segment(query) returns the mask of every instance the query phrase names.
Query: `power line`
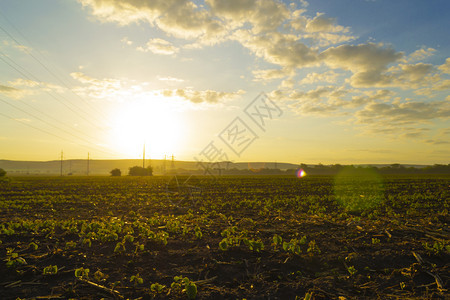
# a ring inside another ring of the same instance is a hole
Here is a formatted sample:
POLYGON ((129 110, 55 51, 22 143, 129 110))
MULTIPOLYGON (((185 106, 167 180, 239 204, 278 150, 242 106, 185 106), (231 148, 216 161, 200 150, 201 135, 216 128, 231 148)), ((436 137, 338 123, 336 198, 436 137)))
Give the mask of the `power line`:
MULTIPOLYGON (((83 98, 81 97, 77 94, 57 75, 44 64, 43 64, 41 60, 39 59, 30 51, 20 43, 6 30, 0 25, 0 29, 4 32, 19 46, 21 46, 24 51, 34 59, 51 75, 64 86, 81 100, 92 109, 96 111, 96 112, 104 117, 102 113, 96 109, 93 105, 83 98)), ((4 15, 3 17, 11 24, 12 24, 4 15)), ((16 30, 23 36, 17 28, 16 30)), ((26 37, 25 40, 27 40, 26 37)))
MULTIPOLYGON (((0 60, 1 60, 11 67, 27 79, 36 82, 41 88, 45 88, 42 85, 41 80, 40 80, 33 75, 28 76, 23 72, 18 69, 3 58, 4 57, 8 58, 8 59, 19 67, 26 71, 24 72, 30 73, 11 59, 11 58, 7 57, 2 51, 0 51, 1 57, 0 55, 0 60)), ((59 100, 56 96, 47 91, 44 91, 59 103, 63 105, 68 109, 87 122, 93 126, 101 130, 105 130, 96 124, 82 115, 76 110, 74 109, 64 102, 59 100)), ((72 105, 73 105, 82 111, 81 109, 62 96, 60 94, 59 97, 65 100, 72 105)))
MULTIPOLYGON (((58 129, 76 138, 80 139, 84 141, 90 146, 98 151, 108 154, 114 154, 111 152, 106 151, 101 149, 97 147, 96 146, 92 147, 93 143, 80 137, 75 136, 71 133, 59 128, 48 122, 12 104, 2 99, 0 99, 0 101, 5 103, 18 110, 50 126, 58 129)), ((10 117, 5 114, 2 113, 3 116, 12 120, 19 122, 28 126, 35 129, 45 133, 72 143, 73 141, 55 134, 43 129, 29 124, 14 118, 10 117)))

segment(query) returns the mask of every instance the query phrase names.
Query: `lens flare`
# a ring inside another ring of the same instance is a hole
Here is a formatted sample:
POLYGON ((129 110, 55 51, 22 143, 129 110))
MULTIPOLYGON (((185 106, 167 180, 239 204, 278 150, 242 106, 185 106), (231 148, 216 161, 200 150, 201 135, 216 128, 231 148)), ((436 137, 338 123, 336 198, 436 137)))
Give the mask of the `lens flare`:
POLYGON ((301 178, 306 176, 307 175, 305 171, 303 169, 299 169, 298 171, 297 169, 296 176, 299 178, 301 178))

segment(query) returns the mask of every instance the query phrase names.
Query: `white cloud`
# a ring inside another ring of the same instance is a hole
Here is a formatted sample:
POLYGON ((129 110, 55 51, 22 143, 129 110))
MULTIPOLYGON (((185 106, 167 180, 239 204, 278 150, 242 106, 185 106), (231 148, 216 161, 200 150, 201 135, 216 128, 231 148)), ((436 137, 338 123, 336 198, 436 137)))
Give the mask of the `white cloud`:
POLYGON ((0 94, 2 94, 8 97, 15 99, 19 99, 23 97, 27 94, 25 90, 19 89, 12 87, 8 86, 0 85, 0 94))
POLYGON ((294 75, 292 70, 276 69, 268 69, 264 70, 256 70, 252 71, 252 72, 254 76, 254 81, 270 81, 270 80, 283 78, 290 75, 290 76, 294 75))
POLYGON ((422 48, 420 49, 415 51, 409 55, 405 57, 404 57, 403 61, 407 63, 409 63, 423 60, 424 59, 433 55, 436 51, 435 49, 431 48, 422 48))
POLYGON ((442 73, 446 74, 450 74, 450 58, 447 58, 444 64, 440 65, 438 68, 442 73))
POLYGON ((168 34, 176 37, 188 39, 193 38, 201 39, 210 42, 216 39, 225 32, 221 22, 213 18, 205 9, 198 6, 193 1, 183 0, 154 0, 150 1, 142 0, 77 0, 85 7, 90 8, 92 14, 100 20, 104 22, 115 22, 121 25, 126 25, 136 22, 146 22, 152 26, 159 28, 168 34))
POLYGON ((158 80, 168 82, 175 82, 180 83, 186 81, 183 79, 177 78, 169 76, 164 77, 160 76, 157 76, 158 80))
POLYGON ((126 89, 124 89, 124 85, 122 81, 117 79, 107 78, 101 79, 97 79, 89 76, 81 72, 74 72, 69 74, 85 86, 75 87, 73 90, 77 93, 82 95, 100 99, 110 99, 118 97, 127 93, 126 89))
POLYGON ((341 32, 345 33, 349 32, 349 28, 338 25, 336 25, 336 20, 335 18, 331 18, 325 17, 324 13, 317 13, 315 17, 312 19, 308 20, 308 21, 305 26, 305 31, 310 32, 341 32))
POLYGON ((240 30, 235 33, 234 38, 239 41, 242 45, 250 50, 258 57, 263 58, 268 62, 281 66, 287 69, 292 69, 299 68, 316 64, 318 60, 318 55, 317 51, 310 48, 297 40, 295 36, 291 35, 276 33, 270 33, 263 35, 256 36, 247 30, 240 30))
POLYGON ((311 84, 319 82, 330 83, 336 83, 336 80, 340 74, 333 71, 334 70, 330 70, 322 73, 318 73, 312 72, 313 73, 308 73, 305 78, 304 78, 298 83, 301 84, 311 84))
POLYGON ((145 52, 149 51, 156 54, 167 55, 172 55, 178 52, 179 50, 178 48, 174 46, 169 42, 163 39, 157 38, 153 38, 155 39, 151 39, 146 43, 145 47, 138 47, 137 50, 145 52))
POLYGON ((413 124, 417 122, 424 122, 436 118, 448 118, 450 115, 450 104, 442 101, 426 102, 413 101, 396 104, 392 103, 371 103, 363 110, 357 113, 360 123, 371 123, 377 119, 389 119, 390 123, 401 124, 413 124))
POLYGON ((368 43, 369 44, 351 45, 343 45, 336 47, 331 47, 321 53, 321 59, 329 66, 333 68, 339 68, 352 71, 353 75, 350 79, 351 84, 356 87, 371 87, 386 84, 389 80, 384 73, 387 69, 388 65, 397 61, 402 58, 403 54, 391 48, 387 48, 380 44, 368 43))
POLYGON ((195 103, 213 103, 211 104, 222 103, 231 100, 235 99, 246 92, 240 90, 236 92, 220 92, 212 90, 195 90, 188 88, 184 89, 175 89, 171 90, 167 89, 162 91, 162 95, 166 97, 177 97, 190 102, 195 103))
POLYGON ((121 39, 121 42, 129 46, 133 44, 133 41, 129 40, 128 37, 125 37, 121 39))

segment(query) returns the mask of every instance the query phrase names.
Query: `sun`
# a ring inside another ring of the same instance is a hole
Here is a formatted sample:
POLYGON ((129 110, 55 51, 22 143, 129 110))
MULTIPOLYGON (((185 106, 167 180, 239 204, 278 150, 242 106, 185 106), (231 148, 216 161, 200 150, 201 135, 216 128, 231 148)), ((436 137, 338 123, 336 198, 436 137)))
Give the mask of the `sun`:
POLYGON ((168 156, 179 153, 183 136, 186 129, 181 111, 169 100, 157 97, 152 97, 144 99, 137 99, 130 102, 122 103, 113 115, 110 139, 115 151, 129 158, 133 158, 142 157, 142 152, 144 144, 146 149, 146 157, 158 159, 168 156))

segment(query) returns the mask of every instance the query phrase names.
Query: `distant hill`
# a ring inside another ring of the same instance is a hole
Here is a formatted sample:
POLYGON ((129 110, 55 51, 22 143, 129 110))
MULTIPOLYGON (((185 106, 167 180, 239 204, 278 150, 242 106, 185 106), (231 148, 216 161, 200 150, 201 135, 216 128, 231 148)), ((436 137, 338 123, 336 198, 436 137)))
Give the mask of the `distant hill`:
MULTIPOLYGON (((49 161, 24 161, 0 160, 0 167, 8 172, 8 175, 58 175, 61 171, 61 161, 57 160, 49 161)), ((123 174, 127 174, 130 167, 143 165, 142 159, 123 159, 121 160, 89 160, 89 175, 108 175, 112 169, 119 168, 123 174)), ((145 160, 145 166, 151 165, 154 170, 154 174, 163 174, 165 169, 166 173, 174 169, 181 170, 197 170, 202 168, 197 161, 180 161, 160 160, 145 160)), ((265 169, 297 169, 298 165, 287 163, 265 162, 242 162, 236 163, 228 162, 222 162, 220 168, 241 170, 252 169, 256 170, 265 169)), ((72 160, 63 160, 62 165, 63 175, 87 175, 88 163, 86 159, 74 159, 72 160)))
MULTIPOLYGON (((295 170, 301 167, 296 164, 273 162, 222 162, 218 164, 199 163, 195 161, 148 160, 145 160, 145 166, 152 165, 155 175, 169 174, 175 172, 178 174, 203 174, 204 168, 215 169, 216 174, 239 174, 243 175, 250 174, 256 175, 283 174, 295 174, 295 170)), ((0 160, 0 168, 6 170, 8 175, 12 176, 17 175, 61 175, 61 161, 57 160, 49 161, 24 161, 0 160)), ((388 174, 403 173, 444 173, 446 174, 450 172, 450 165, 438 165, 430 166, 426 165, 376 164, 360 164, 353 167, 375 167, 382 173, 388 174)), ((122 159, 120 160, 89 160, 89 175, 109 175, 111 170, 117 168, 121 170, 123 175, 127 175, 130 167, 143 165, 142 159, 122 159)), ((63 160, 62 165, 62 175, 86 175, 88 171, 88 161, 84 159, 74 159, 72 160, 63 160)), ((341 165, 303 164, 300 166, 309 174, 335 174, 345 166, 341 165)))

